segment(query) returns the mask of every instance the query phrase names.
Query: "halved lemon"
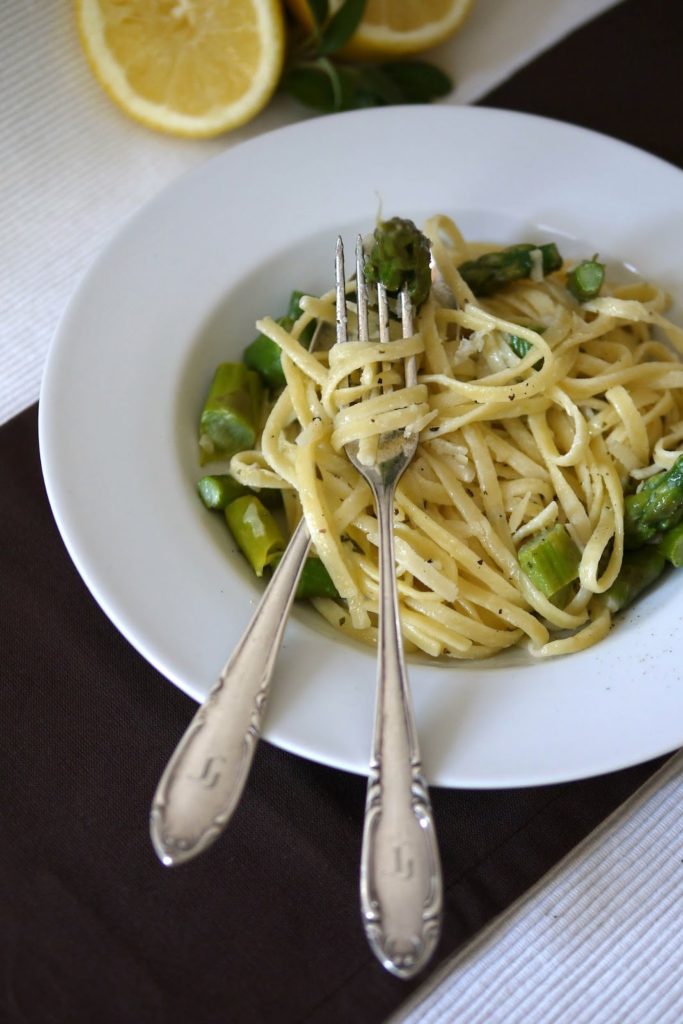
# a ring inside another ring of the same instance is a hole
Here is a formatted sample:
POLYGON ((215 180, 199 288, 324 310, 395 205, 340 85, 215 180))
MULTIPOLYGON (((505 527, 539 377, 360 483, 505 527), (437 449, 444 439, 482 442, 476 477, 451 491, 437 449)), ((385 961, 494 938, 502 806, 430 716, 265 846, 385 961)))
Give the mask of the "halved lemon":
MULTIPOLYGON (((342 56, 352 59, 369 59, 414 54, 435 46, 450 37, 459 29, 470 9, 474 0, 368 0, 361 23, 352 38, 340 52, 342 56)), ((309 29, 313 27, 313 20, 306 0, 287 0, 287 4, 297 19, 309 29)), ((330 12, 334 13, 344 0, 330 0, 330 12)))
POLYGON ((267 104, 278 83, 284 60, 285 35, 282 11, 279 0, 76 0, 78 23, 82 45, 97 79, 112 99, 124 112, 154 129, 171 134, 198 137, 213 136, 236 127, 251 119, 267 104))

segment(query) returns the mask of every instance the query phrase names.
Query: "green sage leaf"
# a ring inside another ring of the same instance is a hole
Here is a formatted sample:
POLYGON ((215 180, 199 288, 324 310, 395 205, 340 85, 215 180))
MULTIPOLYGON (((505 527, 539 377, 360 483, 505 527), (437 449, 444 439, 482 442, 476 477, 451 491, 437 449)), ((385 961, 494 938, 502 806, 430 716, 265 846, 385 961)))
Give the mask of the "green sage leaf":
POLYGON ((319 67, 312 65, 297 65, 286 71, 280 82, 280 90, 290 95, 306 106, 323 113, 333 112, 337 109, 335 105, 335 93, 329 75, 319 67))
POLYGON ((313 62, 297 64, 288 70, 283 76, 280 83, 280 90, 293 96, 306 106, 323 113, 328 113, 354 109, 354 85, 352 75, 345 69, 335 65, 323 57, 313 62))
POLYGON ((381 70, 384 76, 391 81, 401 94, 401 100, 391 102, 424 103, 448 94, 453 88, 453 83, 450 77, 438 67, 423 61, 398 61, 381 64, 381 70))
POLYGON ((385 75, 381 67, 375 66, 365 66, 354 69, 355 93, 355 107, 366 107, 399 104, 403 102, 403 96, 401 88, 389 76, 385 75))
POLYGON ((354 33, 362 18, 366 4, 366 0, 346 0, 329 20, 322 30, 318 51, 319 56, 329 55, 344 45, 354 33))
POLYGON ((329 12, 329 5, 328 0, 307 0, 307 4, 316 24, 320 29, 327 20, 329 12))

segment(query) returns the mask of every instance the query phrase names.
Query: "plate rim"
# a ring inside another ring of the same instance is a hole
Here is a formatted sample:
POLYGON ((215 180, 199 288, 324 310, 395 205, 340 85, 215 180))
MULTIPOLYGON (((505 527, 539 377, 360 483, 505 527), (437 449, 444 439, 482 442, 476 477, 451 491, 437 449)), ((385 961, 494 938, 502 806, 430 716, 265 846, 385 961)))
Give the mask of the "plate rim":
MULTIPOLYGON (((277 149, 284 139, 286 144, 296 135, 308 137, 312 131, 333 132, 335 125, 393 121, 418 116, 447 121, 479 119, 491 122, 501 118, 511 124, 549 126, 555 131, 578 133, 576 137, 598 139, 618 150, 628 151, 648 163, 674 173, 683 189, 683 171, 660 158, 619 139, 579 126, 537 115, 484 107, 454 107, 437 105, 428 107, 387 108, 383 111, 350 112, 311 120, 280 128, 237 144, 187 172, 163 188, 159 194, 129 217, 107 242, 80 281, 60 320, 49 350, 42 381, 39 406, 39 444, 46 488, 56 521, 70 556, 94 597, 117 628, 158 671, 195 700, 202 696, 191 682, 169 670, 168 663, 131 628, 120 608, 114 606, 96 567, 92 566, 82 540, 74 533, 73 522, 60 491, 59 471, 49 433, 54 426, 57 405, 54 384, 72 321, 78 319, 80 302, 118 247, 127 245, 126 239, 137 231, 141 222, 154 217, 175 196, 190 193, 205 179, 210 179, 218 166, 228 164, 263 149, 277 149)), ((635 760, 624 759, 623 753, 615 757, 595 757, 581 770, 550 772, 546 769, 521 771, 511 777, 497 772, 484 777, 470 776, 461 769, 454 774, 446 770, 434 772, 434 784, 448 786, 465 785, 472 788, 500 788, 566 781, 604 773, 661 755, 676 747, 667 741, 644 744, 635 760)), ((311 748, 285 732, 270 732, 267 720, 264 737, 283 749, 333 767, 365 774, 366 765, 311 748)), ((683 724, 679 739, 683 743, 683 724)))

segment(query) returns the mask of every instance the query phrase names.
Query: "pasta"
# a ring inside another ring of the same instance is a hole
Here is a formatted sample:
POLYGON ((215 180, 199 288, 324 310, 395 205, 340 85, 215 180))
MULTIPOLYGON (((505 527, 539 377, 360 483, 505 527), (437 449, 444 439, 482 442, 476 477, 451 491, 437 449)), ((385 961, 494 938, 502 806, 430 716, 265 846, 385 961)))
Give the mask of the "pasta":
MULTIPOLYGON (((580 305, 565 288, 566 269, 517 281, 486 298, 476 298, 457 268, 484 250, 465 241, 453 221, 436 215, 422 227, 431 244, 435 284, 416 318, 415 336, 401 340, 398 324, 391 345, 354 342, 310 353, 297 340, 311 322, 335 325, 334 292, 301 299, 302 314, 289 330, 267 317, 257 323, 259 330, 279 346, 287 385, 269 409, 258 446, 231 457, 230 474, 247 487, 282 489, 290 529, 303 512, 317 553, 326 566, 341 599, 315 598, 317 611, 338 630, 369 643, 375 642, 378 604, 377 523, 370 491, 344 454, 343 445, 354 439, 364 460, 374 459, 380 437, 398 429, 420 433, 417 454, 398 485, 395 502, 396 559, 402 628, 407 648, 435 657, 480 659, 520 643, 537 657, 575 652, 599 641, 610 629, 611 615, 602 596, 617 579, 624 553, 624 489, 676 463, 683 434, 683 332, 663 316, 669 297, 649 282, 604 288, 601 295, 580 305), (518 555, 522 542, 561 523, 580 552, 577 584, 564 607, 543 595, 521 568, 518 555), (411 354, 418 360, 418 385, 408 390, 402 383, 402 360, 411 354), (522 345, 521 356, 510 346, 511 337, 522 345)), ((355 322, 355 295, 350 289, 347 304, 350 327, 355 322)))

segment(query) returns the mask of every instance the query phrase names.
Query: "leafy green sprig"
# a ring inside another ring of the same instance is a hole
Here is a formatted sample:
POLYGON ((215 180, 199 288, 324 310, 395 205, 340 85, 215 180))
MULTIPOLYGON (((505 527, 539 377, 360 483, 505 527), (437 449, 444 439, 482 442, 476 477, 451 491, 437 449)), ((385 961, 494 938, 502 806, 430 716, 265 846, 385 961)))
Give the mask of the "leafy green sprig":
POLYGON ((314 24, 311 33, 293 33, 289 57, 280 82, 280 90, 292 96, 305 105, 323 113, 397 104, 427 103, 450 92, 454 85, 446 73, 428 62, 415 60, 402 60, 377 63, 353 63, 338 60, 334 55, 347 43, 357 29, 365 10, 366 0, 345 0, 335 13, 330 13, 329 0, 307 0, 314 24))

